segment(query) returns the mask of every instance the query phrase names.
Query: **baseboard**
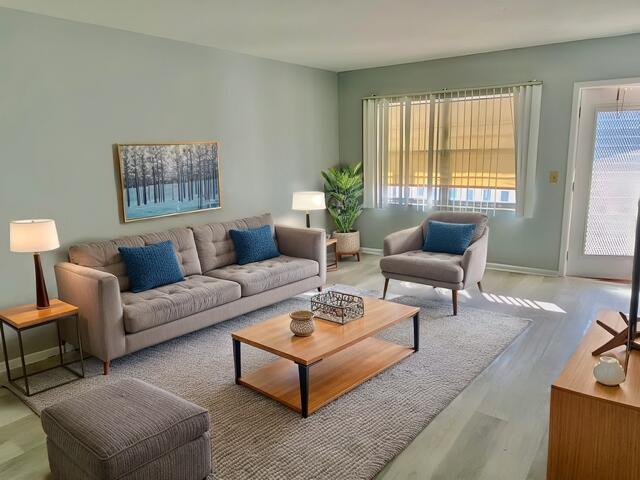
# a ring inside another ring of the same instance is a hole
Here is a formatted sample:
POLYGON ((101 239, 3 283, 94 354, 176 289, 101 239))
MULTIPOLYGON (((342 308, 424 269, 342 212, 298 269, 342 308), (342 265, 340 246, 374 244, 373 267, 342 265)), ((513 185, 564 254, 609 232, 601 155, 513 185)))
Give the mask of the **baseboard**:
POLYGON ((531 267, 503 264, 497 263, 487 263, 487 268, 493 270, 503 271, 508 272, 528 274, 535 275, 556 277, 559 276, 559 272, 557 270, 553 270, 543 269, 531 267))
MULTIPOLYGON (((538 268, 504 264, 496 263, 487 263, 487 268, 493 270, 517 273, 545 276, 559 276, 559 271, 555 270, 542 269, 538 268)), ((382 256, 384 250, 375 248, 362 247, 360 252, 367 254, 382 256)))
MULTIPOLYGON (((58 346, 35 352, 25 355, 25 364, 28 365, 44 360, 50 357, 57 356, 58 354, 58 346)), ((16 369, 21 367, 21 361, 19 357, 17 357, 9 360, 9 365, 12 370, 16 369)), ((0 377, 3 381, 6 380, 6 371, 5 364, 3 361, 0 366, 0 377)))

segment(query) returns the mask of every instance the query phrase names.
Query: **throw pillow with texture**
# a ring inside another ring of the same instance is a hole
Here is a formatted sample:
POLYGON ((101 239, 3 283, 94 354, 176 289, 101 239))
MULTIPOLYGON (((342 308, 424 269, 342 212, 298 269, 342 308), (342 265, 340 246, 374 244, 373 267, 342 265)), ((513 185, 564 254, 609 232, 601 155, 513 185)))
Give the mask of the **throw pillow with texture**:
POLYGON ((260 227, 243 230, 230 230, 229 233, 234 245, 236 254, 237 264, 243 265, 276 257, 280 255, 272 235, 271 225, 264 225, 260 227))
POLYGON ((160 286, 178 282, 184 280, 171 240, 167 240, 159 243, 141 247, 118 247, 122 259, 126 266, 130 284, 131 291, 137 293, 152 289, 160 286))
POLYGON ((422 250, 428 252, 446 253, 462 255, 470 245, 476 228, 476 224, 463 224, 443 222, 432 220, 428 221, 427 237, 424 242, 422 250))

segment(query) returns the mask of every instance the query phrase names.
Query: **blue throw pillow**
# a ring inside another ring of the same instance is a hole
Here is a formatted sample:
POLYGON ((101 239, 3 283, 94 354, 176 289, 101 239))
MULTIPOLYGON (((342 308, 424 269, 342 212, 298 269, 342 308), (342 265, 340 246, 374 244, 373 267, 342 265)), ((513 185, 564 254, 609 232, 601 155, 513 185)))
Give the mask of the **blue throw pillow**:
POLYGON ((237 260, 237 264, 242 265, 276 257, 280 255, 273 238, 270 225, 265 225, 257 228, 242 230, 230 230, 229 233, 234 244, 237 260))
POLYGON ((441 222, 433 220, 428 221, 427 237, 423 245, 422 251, 456 254, 461 256, 469 246, 471 242, 476 228, 476 224, 464 224, 441 222))
POLYGON ((130 288, 132 292, 137 293, 145 291, 156 287, 181 281, 184 279, 173 248, 172 242, 169 240, 158 243, 141 247, 118 247, 122 259, 126 266, 130 284, 130 288))

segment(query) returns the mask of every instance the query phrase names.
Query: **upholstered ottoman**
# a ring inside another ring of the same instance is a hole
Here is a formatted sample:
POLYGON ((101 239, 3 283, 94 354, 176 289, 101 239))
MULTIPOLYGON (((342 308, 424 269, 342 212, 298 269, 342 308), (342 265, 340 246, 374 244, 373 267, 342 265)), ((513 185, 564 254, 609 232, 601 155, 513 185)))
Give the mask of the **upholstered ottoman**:
POLYGON ((106 480, 110 479, 127 480, 202 480, 209 474, 211 467, 208 411, 170 393, 135 379, 125 379, 64 401, 43 410, 41 420, 47 439, 48 456, 51 470, 56 478, 65 480, 86 479, 106 480))

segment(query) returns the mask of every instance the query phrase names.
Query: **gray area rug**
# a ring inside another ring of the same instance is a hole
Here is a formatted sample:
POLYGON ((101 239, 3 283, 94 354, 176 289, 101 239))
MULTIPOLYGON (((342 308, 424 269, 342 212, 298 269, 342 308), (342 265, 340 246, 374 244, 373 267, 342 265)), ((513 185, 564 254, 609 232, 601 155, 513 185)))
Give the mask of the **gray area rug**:
MULTIPOLYGON (((91 358, 87 363, 88 378, 29 398, 21 397, 37 413, 47 406, 126 376, 136 377, 172 392, 208 409, 211 417, 213 479, 365 479, 373 477, 396 455, 527 327, 529 320, 498 313, 461 306, 458 317, 451 316, 451 304, 420 300, 414 297, 397 297, 392 301, 421 307, 421 350, 321 409, 306 419, 289 409, 245 387, 234 385, 231 332, 281 313, 308 308, 310 295, 302 295, 114 361, 109 376, 101 376, 101 363, 91 358)), ((255 369, 274 358, 271 354, 243 345, 243 372, 255 369)), ((382 333, 381 338, 412 345, 412 322, 408 319, 382 333)), ((40 386, 58 379, 59 369, 39 376, 40 386)), ((372 294, 344 286, 335 286, 336 290, 372 294)))

